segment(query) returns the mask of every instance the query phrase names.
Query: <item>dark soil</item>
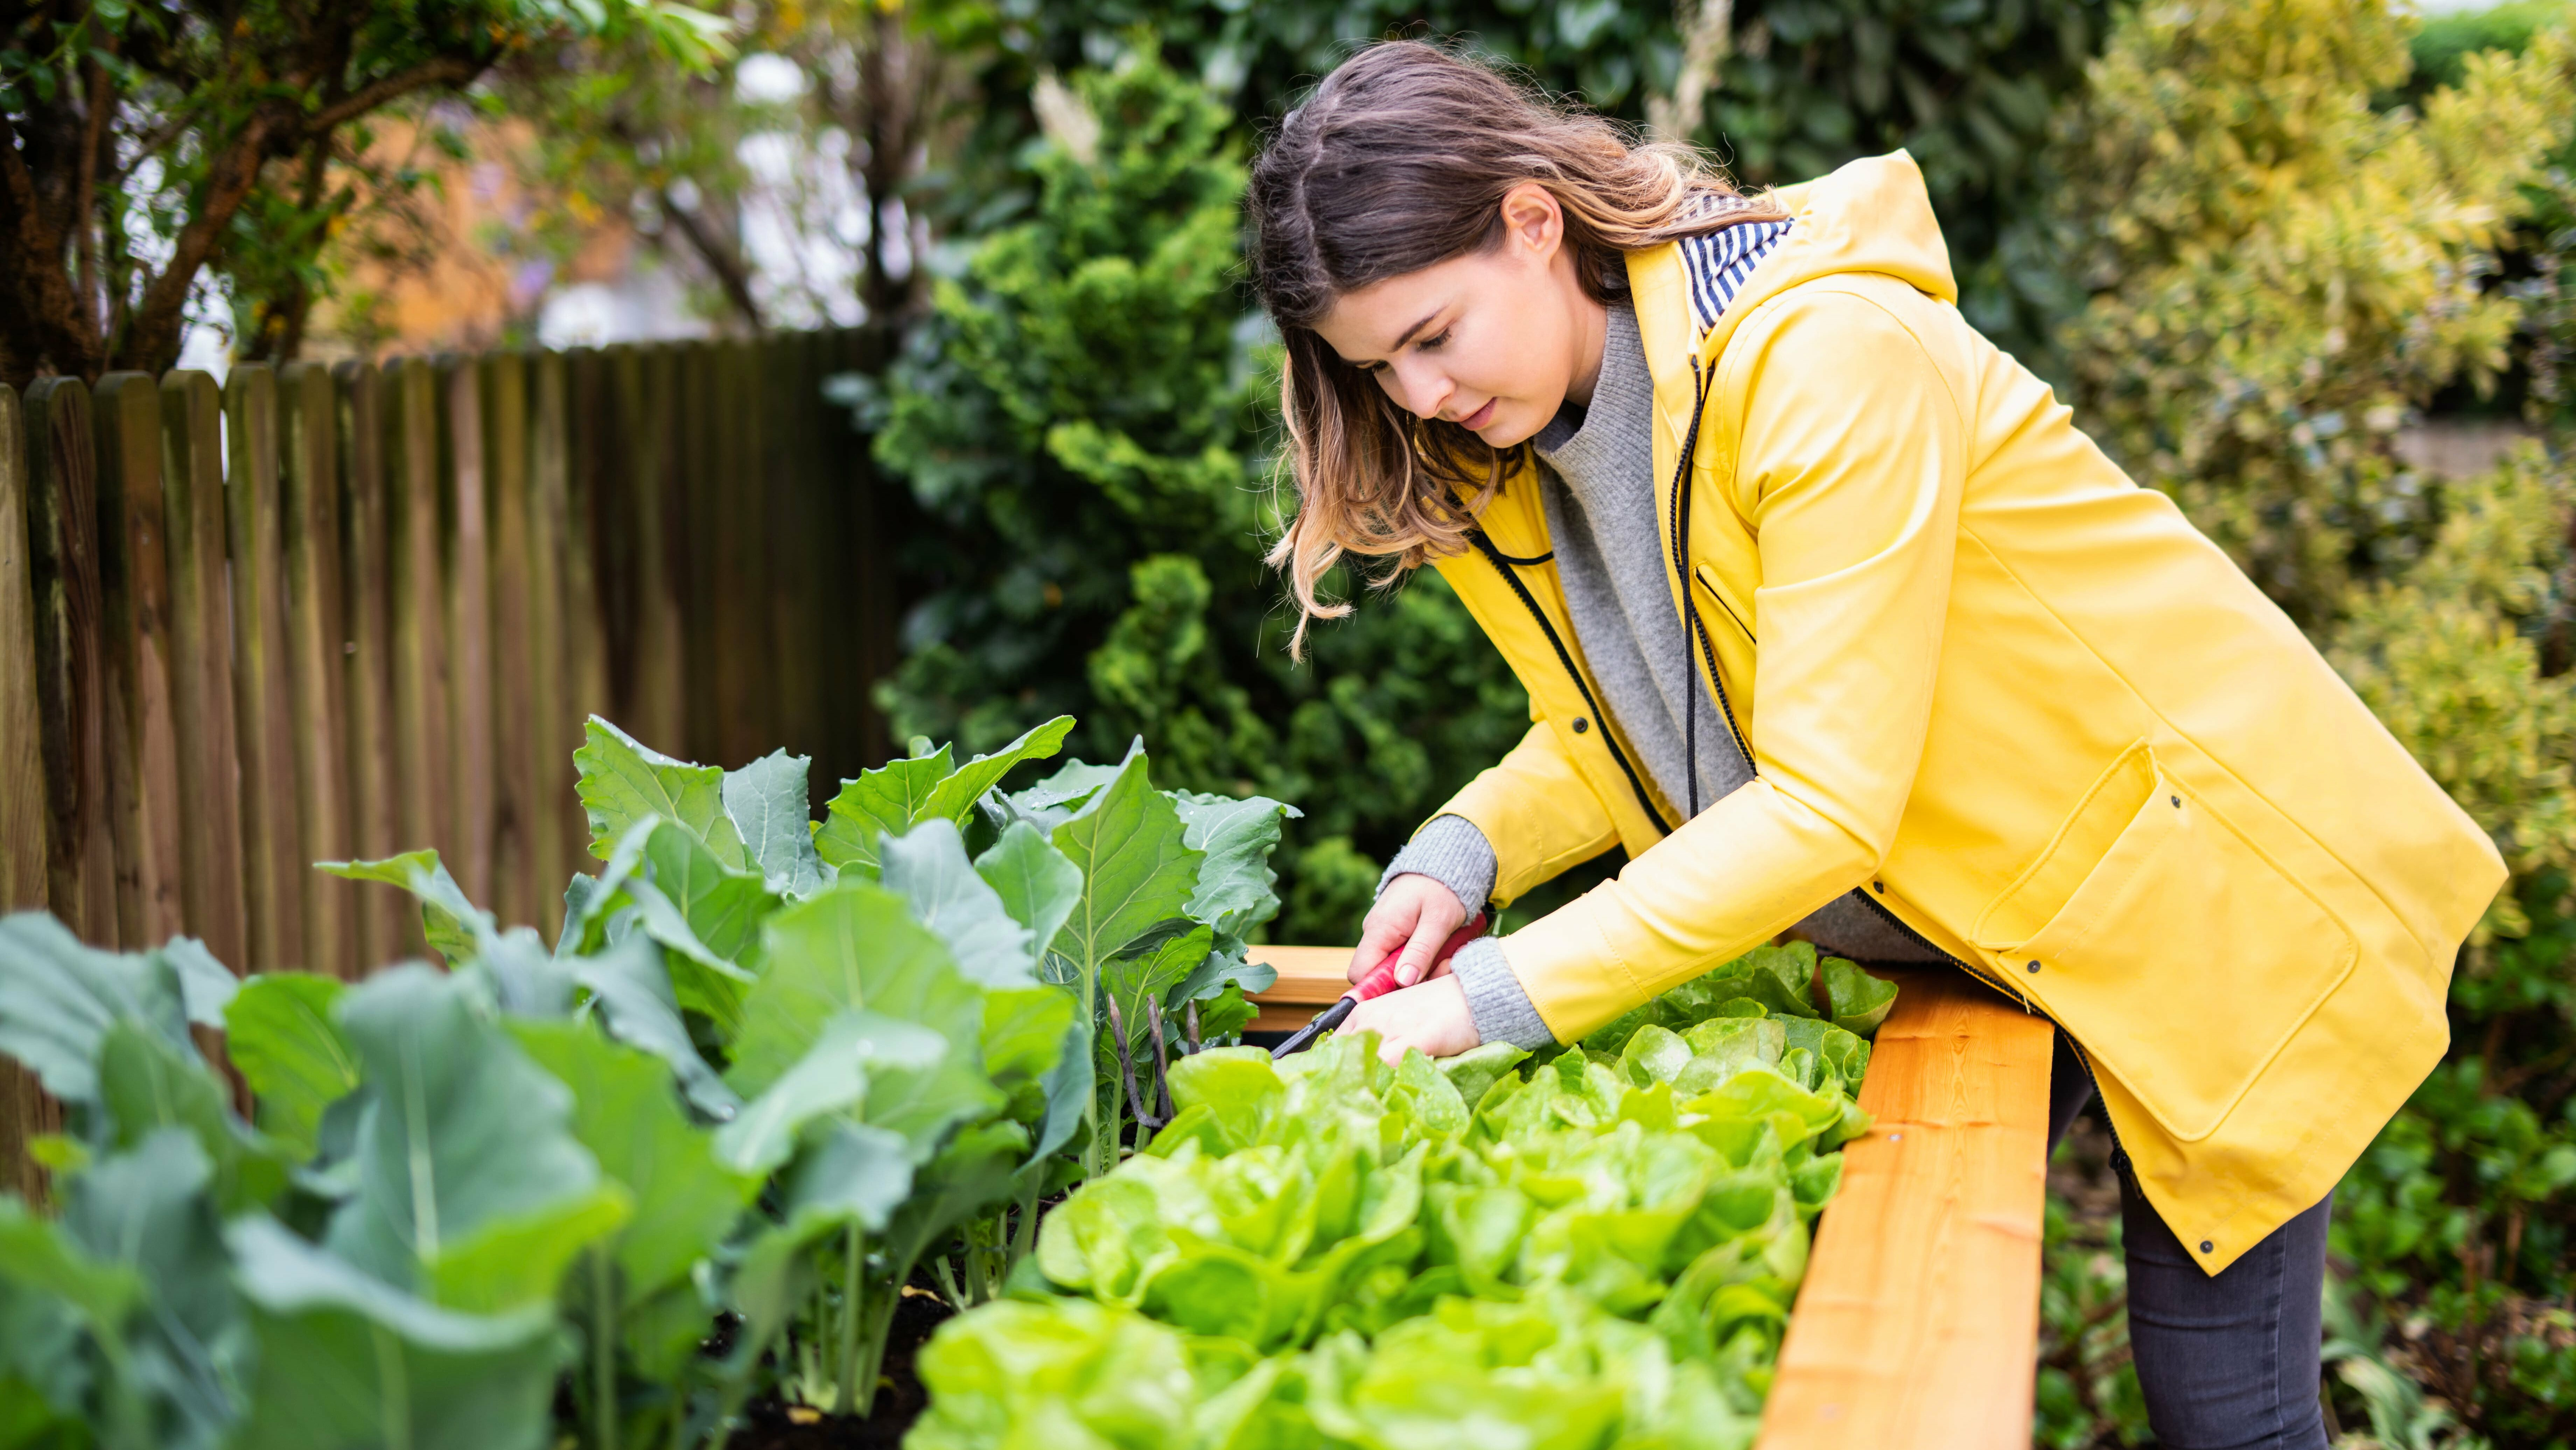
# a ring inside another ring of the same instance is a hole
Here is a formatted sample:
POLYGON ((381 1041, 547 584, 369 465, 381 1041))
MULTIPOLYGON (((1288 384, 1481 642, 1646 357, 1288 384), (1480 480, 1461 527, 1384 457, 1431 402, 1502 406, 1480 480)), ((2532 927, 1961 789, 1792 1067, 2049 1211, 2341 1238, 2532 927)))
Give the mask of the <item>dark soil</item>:
POLYGON ((917 1353, 933 1331, 956 1311, 922 1287, 908 1288, 894 1315, 882 1376, 872 1413, 862 1418, 834 1416, 766 1397, 745 1407, 749 1423, 729 1440, 729 1450, 893 1450, 926 1407, 928 1395, 916 1372, 917 1353))

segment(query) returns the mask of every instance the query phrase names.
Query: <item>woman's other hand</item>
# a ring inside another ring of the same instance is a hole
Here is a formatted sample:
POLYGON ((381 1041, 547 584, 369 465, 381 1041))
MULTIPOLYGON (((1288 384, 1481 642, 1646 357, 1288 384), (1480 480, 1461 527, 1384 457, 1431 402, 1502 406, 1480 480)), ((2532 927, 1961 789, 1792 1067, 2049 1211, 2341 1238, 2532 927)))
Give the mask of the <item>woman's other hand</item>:
POLYGON ((1467 909, 1450 889, 1432 876, 1409 872, 1392 879, 1363 922, 1362 936, 1347 969, 1346 979, 1355 983, 1391 954, 1401 951, 1396 974, 1399 986, 1413 986, 1428 976, 1447 975, 1447 963, 1436 960, 1444 943, 1467 919, 1467 909))
MULTIPOLYGON (((1371 1030, 1380 1034, 1380 1055, 1390 1065, 1399 1061, 1406 1047, 1416 1048, 1435 1059, 1464 1053, 1482 1042, 1461 984, 1444 968, 1438 976, 1415 986, 1402 988, 1359 1004, 1336 1034, 1345 1036, 1371 1030)), ((1455 899, 1442 888, 1441 895, 1454 903, 1455 899)))

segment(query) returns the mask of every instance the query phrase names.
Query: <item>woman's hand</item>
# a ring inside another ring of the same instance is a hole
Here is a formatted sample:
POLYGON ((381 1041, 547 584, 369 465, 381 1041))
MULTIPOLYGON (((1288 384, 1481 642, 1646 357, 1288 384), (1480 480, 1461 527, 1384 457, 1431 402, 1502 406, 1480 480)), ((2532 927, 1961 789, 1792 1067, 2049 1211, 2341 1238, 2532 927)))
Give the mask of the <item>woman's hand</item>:
MULTIPOLYGON (((1461 985, 1444 967, 1441 973, 1428 981, 1360 1003, 1338 1031, 1338 1036, 1373 1030, 1381 1035, 1380 1056, 1391 1065, 1399 1062, 1406 1047, 1417 1048, 1434 1059, 1453 1056, 1478 1046, 1481 1041, 1461 985)), ((1455 899, 1442 888, 1442 895, 1454 903, 1455 899)))
POLYGON ((1467 909, 1447 886, 1427 875, 1407 872, 1391 881, 1364 920, 1362 936, 1347 969, 1347 980, 1356 983, 1390 954, 1402 950, 1396 974, 1399 985, 1409 987, 1429 977, 1448 974, 1447 962, 1435 960, 1446 941, 1467 920, 1467 909))

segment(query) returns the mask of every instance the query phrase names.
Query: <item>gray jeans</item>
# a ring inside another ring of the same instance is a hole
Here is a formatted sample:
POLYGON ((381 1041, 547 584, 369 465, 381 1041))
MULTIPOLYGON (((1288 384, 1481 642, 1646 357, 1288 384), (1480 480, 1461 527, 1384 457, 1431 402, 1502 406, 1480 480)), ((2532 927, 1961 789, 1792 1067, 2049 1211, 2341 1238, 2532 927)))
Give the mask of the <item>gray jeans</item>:
MULTIPOLYGON (((2164 1450, 2324 1450, 2328 1443, 2320 1409, 2321 1310, 2326 1243, 2332 1196, 2289 1221, 2215 1277, 2204 1273, 2138 1189, 2124 1153, 2115 1152, 2113 1165, 2120 1185, 2131 1345, 2151 1427, 2164 1450)), ((2050 1143, 2053 1151, 2094 1091, 2084 1068, 2060 1034, 2052 1061, 2050 1143)))

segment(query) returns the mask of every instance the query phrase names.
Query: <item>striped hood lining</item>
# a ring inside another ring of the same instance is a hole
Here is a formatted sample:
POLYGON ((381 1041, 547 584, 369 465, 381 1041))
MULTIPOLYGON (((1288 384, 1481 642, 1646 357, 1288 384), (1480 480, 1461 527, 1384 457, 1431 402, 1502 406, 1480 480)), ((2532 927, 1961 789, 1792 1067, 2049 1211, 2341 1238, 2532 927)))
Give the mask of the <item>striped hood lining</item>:
POLYGON ((1790 219, 1739 224, 1714 231, 1676 239, 1689 284, 1689 294, 1696 334, 1704 337, 1716 324, 1747 277, 1763 257, 1786 237, 1794 223, 1790 219))

